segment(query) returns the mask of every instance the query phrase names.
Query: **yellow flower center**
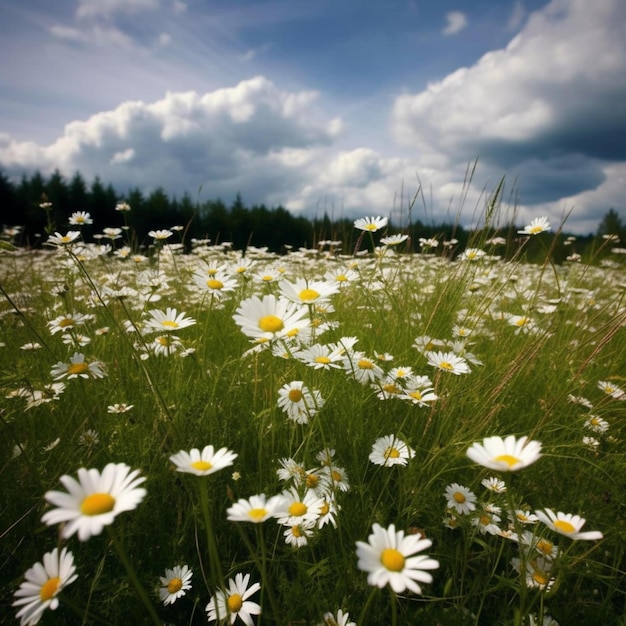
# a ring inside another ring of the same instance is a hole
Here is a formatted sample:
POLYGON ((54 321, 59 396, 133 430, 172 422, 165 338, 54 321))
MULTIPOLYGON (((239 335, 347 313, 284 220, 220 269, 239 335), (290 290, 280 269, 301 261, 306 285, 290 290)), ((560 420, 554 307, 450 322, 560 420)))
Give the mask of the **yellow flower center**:
POLYGON ((161 322, 162 326, 168 327, 171 328, 178 328, 179 326, 178 322, 171 320, 165 320, 161 322))
POLYGON ((545 573, 541 572, 535 571, 532 575, 533 580, 538 583, 538 584, 543 586, 547 584, 549 582, 549 578, 545 573))
POLYGON ((466 501, 466 497, 462 493, 457 491, 453 494, 453 498, 456 502, 461 504, 465 502, 466 501))
POLYGON ((75 322, 72 318, 64 318, 64 319, 59 322, 58 321, 58 326, 64 328, 69 326, 73 326, 75 322))
POLYGON ((570 534, 576 531, 576 529, 570 522, 563 520, 557 520, 553 522, 555 527, 560 533, 570 534))
POLYGON ((449 370, 453 370, 454 368, 452 364, 450 362, 446 361, 442 361, 439 363, 439 367, 442 369, 449 370))
POLYGON ((296 525, 294 526, 292 526, 292 534, 294 537, 299 538, 303 536, 302 530, 301 530, 300 526, 296 525))
POLYGON ((81 514, 89 516, 95 516, 110 512, 114 508, 115 502, 115 498, 107 493, 95 493, 89 495, 83 499, 80 508, 81 514))
POLYGON ((307 512, 308 508, 303 502, 295 502, 290 505, 288 510, 290 515, 296 517, 303 516, 307 512))
POLYGON ((319 478, 317 475, 313 474, 308 474, 306 480, 306 486, 309 488, 316 488, 319 482, 319 478))
POLYGON ((237 613, 242 608, 243 602, 242 596, 236 593, 229 596, 227 600, 227 604, 228 608, 231 613, 237 613))
POLYGON ((324 516, 324 515, 328 514, 329 510, 330 510, 330 506, 328 502, 324 502, 320 511, 320 516, 324 516))
POLYGON ((208 288, 218 290, 223 288, 224 284, 220 281, 216 279, 209 279, 206 284, 208 288))
POLYGON ((480 523, 485 526, 490 524, 491 522, 491 517, 487 515, 481 515, 479 519, 480 523))
POLYGON ((264 508, 256 508, 248 511, 248 516, 254 520, 259 520, 266 516, 268 511, 264 508))
POLYGON ((391 571, 399 572, 403 570, 405 562, 405 557, 396 549, 388 548, 382 551, 381 558, 381 562, 383 566, 387 569, 391 571))
POLYGON ((265 282, 270 282, 274 279, 273 275, 264 275, 261 280, 265 282))
POLYGON ((191 467, 200 471, 205 471, 209 470, 213 467, 211 463, 207 461, 203 460, 199 460, 191 463, 191 467))
POLYGON ((307 288, 299 292, 298 296, 302 301, 306 302, 310 301, 315 300, 320 297, 320 293, 312 289, 307 288))
POLYGON ((412 398, 419 401, 422 400, 422 396, 421 392, 416 390, 417 391, 410 392, 408 395, 412 398))
POLYGON ((88 364, 83 362, 84 363, 73 363, 69 365, 68 370, 68 374, 73 375, 77 374, 78 375, 82 374, 88 371, 89 367, 88 364))
POLYGON ((515 321, 515 325, 520 326, 520 327, 525 325, 528 323, 529 319, 525 317, 522 317, 515 321))
POLYGON ((394 384, 385 384, 381 387, 385 393, 392 394, 398 394, 402 391, 399 387, 394 384))
POLYGON ((374 232, 378 229, 377 228, 376 224, 372 223, 368 223, 365 227, 365 231, 366 230, 374 232))
POLYGON ((298 335, 300 331, 299 330, 298 328, 294 328, 289 331, 286 334, 287 337, 293 337, 298 335))
POLYGON ((344 274, 340 274, 335 277, 335 280, 339 282, 344 282, 348 280, 346 276, 344 274))
POLYGON ((374 365, 373 364, 370 360, 366 359, 360 359, 357 364, 357 366, 361 369, 373 369, 374 365))
POLYGON ((274 315, 267 315, 259 319, 258 326, 263 332, 267 332, 274 333, 278 332, 284 328, 284 324, 282 320, 278 317, 274 315))
POLYGON ((494 461, 507 464, 506 465, 511 468, 522 461, 518 458, 508 454, 504 454, 498 456, 494 458, 494 461))
POLYGON ((343 480, 343 476, 342 475, 339 471, 335 470, 334 469, 331 473, 331 478, 332 476, 333 481, 337 482, 341 482, 343 480))
POLYGON ((163 346, 167 346, 171 345, 170 339, 166 336, 158 336, 156 340, 159 344, 163 346))
POLYGON ((289 400, 295 403, 300 402, 302 399, 303 395, 301 390, 299 389, 294 389, 296 388, 292 389, 288 392, 288 396, 289 400))
POLYGON ((173 594, 174 594, 181 590, 183 585, 182 580, 179 578, 172 578, 168 583, 167 587, 168 593, 173 594))
POLYGON ((329 364, 331 361, 329 357, 325 356, 319 356, 314 359, 314 362, 322 364, 329 364))
POLYGON ((530 228, 529 228, 528 232, 532 234, 537 234, 542 232, 543 231, 543 227, 541 226, 535 226, 530 228))
POLYGON ((389 458, 396 458, 400 457, 400 452, 394 447, 390 447, 385 450, 384 456, 386 459, 389 458))
POLYGON ((537 550, 544 554, 549 555, 552 553, 553 547, 553 543, 549 541, 544 539, 540 539, 536 545, 537 550))
POLYGON ((61 580, 60 577, 54 577, 47 580, 42 586, 40 590, 40 598, 42 602, 48 601, 53 598, 59 586, 61 580))

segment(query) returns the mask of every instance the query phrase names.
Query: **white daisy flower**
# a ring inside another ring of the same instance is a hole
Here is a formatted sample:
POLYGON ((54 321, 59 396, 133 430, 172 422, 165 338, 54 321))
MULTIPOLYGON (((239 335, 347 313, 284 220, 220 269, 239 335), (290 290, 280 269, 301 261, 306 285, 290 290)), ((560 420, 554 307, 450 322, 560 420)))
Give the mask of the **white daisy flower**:
POLYGON ((207 445, 201 451, 195 447, 188 452, 183 450, 169 457, 170 461, 175 464, 178 472, 190 473, 200 476, 204 476, 212 474, 224 468, 232 465, 238 454, 224 447, 215 451, 213 445, 207 445))

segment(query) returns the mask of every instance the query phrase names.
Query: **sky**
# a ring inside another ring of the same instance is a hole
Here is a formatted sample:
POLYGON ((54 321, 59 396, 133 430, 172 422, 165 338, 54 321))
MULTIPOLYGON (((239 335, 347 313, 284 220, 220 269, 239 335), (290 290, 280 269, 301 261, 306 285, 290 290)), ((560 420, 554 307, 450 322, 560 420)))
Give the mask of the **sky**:
POLYGON ((619 0, 168 0, 0 0, 0 170, 12 179, 37 171, 49 176, 56 169, 69 178, 78 170, 89 183, 97 176, 123 194, 136 186, 147 194, 159 187, 177 198, 188 192, 193 200, 223 199, 229 205, 240 192, 245 205, 283 206, 295 214, 354 218, 370 215, 390 216, 399 227, 410 220, 435 223, 460 221, 466 228, 482 224, 489 199, 504 176, 504 188, 495 224, 523 224, 545 214, 557 228, 564 218, 566 232, 591 233, 611 207, 626 221, 626 2, 619 0))

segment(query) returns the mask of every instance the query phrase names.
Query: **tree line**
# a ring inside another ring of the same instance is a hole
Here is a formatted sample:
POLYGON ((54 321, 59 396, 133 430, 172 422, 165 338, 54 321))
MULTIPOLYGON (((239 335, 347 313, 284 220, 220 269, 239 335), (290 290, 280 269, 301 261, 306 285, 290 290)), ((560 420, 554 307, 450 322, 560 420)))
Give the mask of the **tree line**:
MULTIPOLYGON (((146 195, 137 187, 122 195, 97 177, 88 185, 78 171, 68 180, 57 170, 47 178, 38 172, 22 176, 19 182, 14 182, 0 170, 0 203, 5 227, 19 226, 20 230, 13 243, 34 248, 43 244, 52 229, 62 232, 74 228, 68 223, 71 214, 81 211, 89 213, 94 224, 81 227, 87 241, 106 227, 130 226, 133 241, 138 249, 151 243, 149 231, 180 226, 186 244, 195 239, 209 239, 213 243, 229 242, 237 249, 245 250, 247 246, 266 247, 274 253, 293 248, 313 248, 324 242, 341 242, 341 251, 348 254, 371 245, 368 237, 363 239, 348 218, 331 219, 326 212, 313 218, 293 214, 281 206, 268 208, 263 204, 245 205, 239 194, 229 206, 220 199, 194 200, 187 192, 179 198, 170 196, 160 187, 146 195), (127 214, 115 209, 122 200, 132 209, 127 214)), ((407 234, 410 238, 401 250, 420 251, 420 241, 437 239, 443 247, 446 241, 451 255, 471 245, 479 245, 497 234, 503 240, 497 253, 511 256, 518 247, 517 225, 511 224, 503 229, 486 228, 481 231, 469 231, 459 224, 447 223, 428 223, 411 216, 411 211, 407 210, 402 224, 389 223, 389 232, 407 234)), ((594 234, 576 237, 576 252, 588 254, 606 245, 606 235, 615 235, 626 243, 626 228, 616 210, 610 209, 594 234)), ((553 257, 558 262, 564 261, 573 251, 572 239, 567 243, 567 233, 560 233, 561 246, 554 246, 553 257)), ((526 250, 527 260, 538 260, 545 252, 545 247, 531 241, 526 250)), ((612 239, 611 245, 621 245, 612 239)))

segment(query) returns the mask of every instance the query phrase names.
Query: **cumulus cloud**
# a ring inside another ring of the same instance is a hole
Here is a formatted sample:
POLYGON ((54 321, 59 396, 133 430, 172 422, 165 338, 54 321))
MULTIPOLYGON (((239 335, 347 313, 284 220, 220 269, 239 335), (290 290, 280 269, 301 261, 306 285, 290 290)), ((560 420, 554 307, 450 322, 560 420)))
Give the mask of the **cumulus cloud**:
POLYGON ((417 94, 405 94, 396 99, 392 116, 395 135, 400 144, 416 146, 427 161, 442 167, 459 167, 477 156, 493 171, 506 169, 519 177, 522 203, 538 204, 560 198, 574 198, 582 192, 600 188, 606 178, 607 162, 626 162, 626 143, 619 138, 626 135, 626 109, 615 104, 626 100, 626 41, 623 36, 626 26, 626 5, 620 0, 599 0, 592 6, 584 0, 552 0, 546 7, 531 14, 522 30, 505 48, 487 53, 473 66, 459 69, 417 94))
POLYGON ((465 14, 459 11, 454 11, 446 13, 446 20, 447 24, 441 33, 447 36, 456 34, 465 28, 467 24, 467 18, 465 14))
POLYGON ((159 4, 159 0, 79 0, 76 15, 79 19, 83 18, 108 17, 116 13, 135 13, 147 10, 152 10, 158 8, 159 4))

